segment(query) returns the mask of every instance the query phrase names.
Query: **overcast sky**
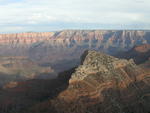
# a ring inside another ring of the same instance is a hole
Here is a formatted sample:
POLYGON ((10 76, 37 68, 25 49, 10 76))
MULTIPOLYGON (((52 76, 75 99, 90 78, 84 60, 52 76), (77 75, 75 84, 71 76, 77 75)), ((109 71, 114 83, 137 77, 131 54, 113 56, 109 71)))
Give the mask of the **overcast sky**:
POLYGON ((0 33, 24 32, 37 31, 52 31, 66 29, 150 29, 150 0, 0 0, 0 33))

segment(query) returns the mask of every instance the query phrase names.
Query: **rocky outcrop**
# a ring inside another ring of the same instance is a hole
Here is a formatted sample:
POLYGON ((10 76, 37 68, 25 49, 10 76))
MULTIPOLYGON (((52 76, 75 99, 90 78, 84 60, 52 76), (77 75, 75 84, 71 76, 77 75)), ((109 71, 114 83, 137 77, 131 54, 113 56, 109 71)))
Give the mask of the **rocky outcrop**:
POLYGON ((85 60, 80 62, 83 62, 83 65, 79 66, 76 70, 76 71, 72 76, 70 80, 70 84, 73 81, 78 81, 82 80, 81 81, 89 75, 96 74, 102 74, 100 75, 107 79, 112 76, 113 77, 120 78, 121 80, 122 76, 123 75, 117 75, 117 71, 115 70, 122 68, 130 66, 130 68, 131 68, 135 69, 139 67, 137 67, 132 59, 128 61, 129 60, 115 58, 115 57, 107 55, 103 53, 99 53, 95 51, 87 51, 82 55, 85 56, 84 54, 86 54, 85 60), (115 76, 111 75, 114 74, 115 74, 115 76))
POLYGON ((150 91, 149 82, 150 73, 145 71, 140 67, 135 64, 132 60, 119 59, 102 53, 100 53, 93 51, 86 51, 82 62, 82 66, 81 64, 72 75, 70 80, 69 81, 69 87, 64 92, 60 93, 58 97, 54 100, 53 104, 56 109, 57 113, 69 112, 72 113, 85 113, 89 112, 98 113, 149 113, 150 111, 149 107, 150 103, 149 98, 150 100, 150 91), (73 108, 77 108, 72 112, 71 112, 73 108))

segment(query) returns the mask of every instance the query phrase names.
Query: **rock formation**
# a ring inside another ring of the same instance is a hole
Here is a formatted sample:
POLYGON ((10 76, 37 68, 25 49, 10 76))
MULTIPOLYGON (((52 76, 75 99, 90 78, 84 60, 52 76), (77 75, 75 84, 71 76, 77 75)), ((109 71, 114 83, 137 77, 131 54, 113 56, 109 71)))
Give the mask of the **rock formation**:
POLYGON ((87 54, 84 61, 83 60, 83 65, 79 66, 76 70, 76 73, 73 74, 71 80, 70 78, 70 82, 78 80, 84 80, 84 77, 85 79, 88 75, 97 74, 102 74, 100 75, 107 79, 112 76, 112 77, 123 78, 121 77, 122 75, 113 76, 111 75, 117 73, 116 70, 122 68, 129 66, 134 69, 135 68, 136 70, 137 66, 134 63, 132 59, 128 61, 129 60, 115 58, 115 57, 107 55, 103 53, 99 53, 95 51, 87 51, 82 55, 85 56, 84 54, 87 54))
POLYGON ((23 33, 9 34, 1 34, 0 37, 0 44, 2 45, 13 44, 11 45, 20 44, 26 44, 24 45, 28 44, 32 44, 36 42, 44 41, 49 40, 50 37, 54 34, 53 32, 49 32, 37 33, 32 32, 30 33, 23 33))
POLYGON ((84 61, 82 61, 82 65, 80 65, 72 75, 70 81, 69 79, 69 84, 68 89, 61 93, 59 95, 54 101, 54 105, 56 109, 57 113, 68 113, 66 112, 75 113, 85 113, 89 112, 96 113, 148 113, 150 112, 150 108, 148 107, 150 104, 150 91, 149 82, 150 72, 145 71, 140 67, 135 64, 132 59, 130 60, 120 59, 101 53, 100 53, 93 51, 86 51, 84 57, 85 55, 84 61))
POLYGON ((125 52, 121 52, 115 55, 115 56, 120 58, 131 59, 131 58, 134 59, 135 63, 137 64, 141 64, 149 60, 150 58, 150 44, 145 44, 137 46, 136 46, 131 49, 130 50, 125 52))
POLYGON ((69 47, 76 43, 78 44, 88 42, 88 46, 91 47, 92 47, 93 44, 91 43, 96 43, 95 47, 96 46, 99 47, 103 46, 104 48, 108 48, 109 46, 116 47, 128 48, 133 46, 137 44, 141 44, 150 43, 150 39, 148 38, 150 34, 150 31, 133 31, 127 30, 121 31, 109 30, 69 30, 65 30, 63 31, 52 32, 34 33, 36 32, 26 33, 8 34, 1 34, 0 37, 0 44, 33 44, 31 43, 46 41, 44 42, 50 41, 51 45, 56 46, 69 46, 69 47), (60 45, 57 45, 58 44, 60 45))

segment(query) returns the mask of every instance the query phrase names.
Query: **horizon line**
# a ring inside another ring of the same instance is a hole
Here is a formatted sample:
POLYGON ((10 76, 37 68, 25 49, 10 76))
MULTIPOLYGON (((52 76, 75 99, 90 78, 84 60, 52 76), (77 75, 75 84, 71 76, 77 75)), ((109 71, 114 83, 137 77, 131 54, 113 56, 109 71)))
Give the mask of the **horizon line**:
POLYGON ((150 29, 61 29, 61 30, 47 31, 27 31, 13 32, 7 32, 9 33, 3 32, 5 33, 1 32, 0 31, 0 35, 11 34, 15 34, 28 33, 46 33, 55 32, 68 31, 97 31, 95 30, 100 31, 150 31, 150 29))

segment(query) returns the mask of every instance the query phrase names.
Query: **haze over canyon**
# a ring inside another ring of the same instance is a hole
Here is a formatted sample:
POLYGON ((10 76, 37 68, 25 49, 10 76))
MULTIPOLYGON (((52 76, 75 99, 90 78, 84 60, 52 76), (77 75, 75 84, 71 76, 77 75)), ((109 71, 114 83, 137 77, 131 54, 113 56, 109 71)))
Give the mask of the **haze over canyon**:
POLYGON ((150 111, 149 107, 150 103, 150 89, 149 85, 150 81, 149 77, 150 75, 150 30, 62 30, 64 31, 46 32, 37 33, 33 32, 10 34, 0 34, 0 112, 5 113, 72 113, 149 113, 150 111))

